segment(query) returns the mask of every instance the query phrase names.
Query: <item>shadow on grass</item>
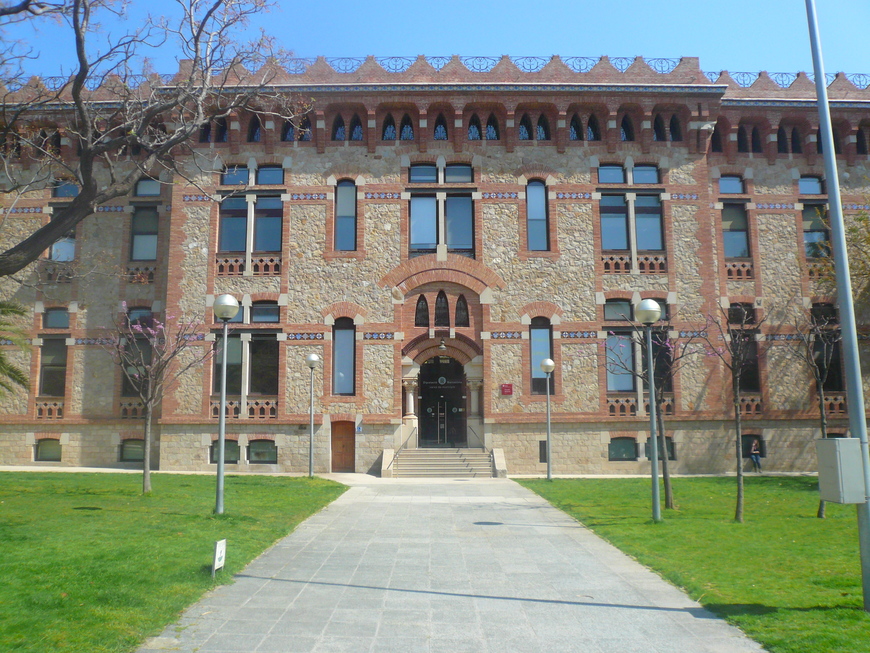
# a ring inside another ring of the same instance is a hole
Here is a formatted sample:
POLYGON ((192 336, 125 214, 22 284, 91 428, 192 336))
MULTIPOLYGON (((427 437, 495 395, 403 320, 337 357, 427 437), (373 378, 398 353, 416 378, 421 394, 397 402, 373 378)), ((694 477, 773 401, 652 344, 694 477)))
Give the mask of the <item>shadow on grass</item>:
POLYGON ((732 604, 710 603, 703 606, 720 617, 761 616, 783 612, 825 613, 826 612, 847 610, 852 611, 862 611, 861 606, 853 605, 817 606, 795 607, 782 606, 778 607, 759 604, 742 604, 738 603, 732 604))

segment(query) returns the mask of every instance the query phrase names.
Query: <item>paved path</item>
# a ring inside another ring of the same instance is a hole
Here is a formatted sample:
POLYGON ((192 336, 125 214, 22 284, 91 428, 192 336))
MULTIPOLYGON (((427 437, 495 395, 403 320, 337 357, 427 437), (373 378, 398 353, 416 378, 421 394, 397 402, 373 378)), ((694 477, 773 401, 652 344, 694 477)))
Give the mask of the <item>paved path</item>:
POLYGON ((171 651, 226 653, 282 652, 509 653, 541 652, 628 653, 634 652, 737 653, 762 651, 761 647, 653 574, 532 493, 509 480, 424 480, 375 479, 361 475, 334 475, 352 487, 334 503, 310 519, 252 563, 229 585, 218 588, 185 612, 179 622, 140 648, 139 653, 171 651))

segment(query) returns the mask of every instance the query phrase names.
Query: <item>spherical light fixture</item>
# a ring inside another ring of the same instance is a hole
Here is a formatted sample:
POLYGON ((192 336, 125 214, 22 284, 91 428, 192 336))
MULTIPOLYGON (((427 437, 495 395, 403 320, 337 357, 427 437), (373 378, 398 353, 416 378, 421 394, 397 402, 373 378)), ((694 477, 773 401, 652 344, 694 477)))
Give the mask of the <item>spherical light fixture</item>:
POLYGON ((548 374, 552 373, 555 369, 556 365, 554 361, 550 358, 546 358, 541 361, 541 369, 544 373, 548 374))
POLYGON ((638 321, 645 325, 651 325, 660 319, 662 315, 661 307, 658 301, 649 298, 641 301, 635 311, 635 316, 638 321))
POLYGON ((317 365, 320 361, 320 357, 316 354, 312 353, 306 357, 306 364, 309 368, 313 370, 317 365))
POLYGON ((223 321, 228 321, 233 319, 238 314, 239 308, 239 304, 235 297, 229 294, 223 294, 216 298, 213 305, 213 310, 216 317, 223 321))

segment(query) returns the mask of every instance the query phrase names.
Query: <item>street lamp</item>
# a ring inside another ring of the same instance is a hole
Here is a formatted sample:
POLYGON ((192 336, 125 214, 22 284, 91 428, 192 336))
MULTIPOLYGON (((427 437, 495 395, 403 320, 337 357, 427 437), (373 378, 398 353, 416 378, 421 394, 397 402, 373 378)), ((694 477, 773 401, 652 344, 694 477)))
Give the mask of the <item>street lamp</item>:
POLYGON ((635 317, 644 325, 647 359, 647 376, 649 392, 649 406, 652 479, 652 506, 653 522, 661 522, 661 513, 658 474, 658 457, 655 390, 654 365, 652 341, 652 324, 661 318, 661 307, 655 299, 643 299, 635 311, 635 317))
POLYGON ((556 366, 554 360, 547 358, 542 360, 540 365, 542 370, 547 376, 546 401, 546 416, 547 432, 546 447, 547 469, 547 479, 552 480, 551 465, 551 405, 550 401, 552 373, 556 366))
POLYGON ((312 353, 306 357, 306 363, 310 370, 310 402, 309 411, 310 415, 309 432, 309 477, 313 477, 314 443, 314 372, 315 368, 320 361, 320 357, 316 354, 312 353))
POLYGON ((217 480, 215 514, 224 514, 224 475, 225 455, 226 389, 228 326, 228 322, 236 316, 239 310, 239 303, 232 295, 224 294, 216 298, 213 305, 214 315, 223 322, 221 374, 219 412, 218 454, 217 459, 217 480))

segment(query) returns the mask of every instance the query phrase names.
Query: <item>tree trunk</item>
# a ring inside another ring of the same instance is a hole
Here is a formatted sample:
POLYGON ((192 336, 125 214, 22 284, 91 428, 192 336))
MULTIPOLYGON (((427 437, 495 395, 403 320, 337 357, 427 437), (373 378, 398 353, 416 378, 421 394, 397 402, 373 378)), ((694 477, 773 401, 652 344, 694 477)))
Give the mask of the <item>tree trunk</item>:
POLYGON ((151 448, 152 411, 150 405, 146 403, 144 408, 145 412, 144 443, 143 468, 143 486, 142 493, 146 494, 151 492, 150 464, 151 448))
MULTIPOLYGON (((821 438, 827 438, 827 421, 824 389, 821 383, 818 383, 818 396, 820 415, 820 420, 821 438)), ((824 519, 826 516, 826 502, 820 498, 817 513, 817 518, 824 519)))
POLYGON ((737 495, 734 521, 739 523, 743 523, 744 506, 744 483, 743 468, 742 445, 742 420, 740 404, 739 376, 732 371, 733 404, 735 419, 735 441, 737 464, 737 495))
POLYGON ((662 475, 664 488, 665 502, 666 509, 674 509, 674 503, 669 468, 669 459, 664 427, 663 408, 663 404, 660 403, 657 415, 658 427, 658 436, 660 440, 660 447, 662 467, 662 475))

